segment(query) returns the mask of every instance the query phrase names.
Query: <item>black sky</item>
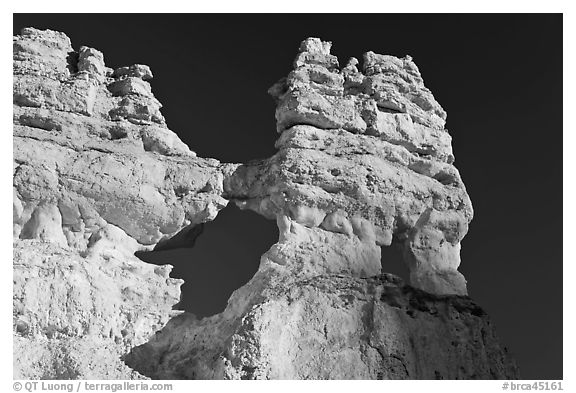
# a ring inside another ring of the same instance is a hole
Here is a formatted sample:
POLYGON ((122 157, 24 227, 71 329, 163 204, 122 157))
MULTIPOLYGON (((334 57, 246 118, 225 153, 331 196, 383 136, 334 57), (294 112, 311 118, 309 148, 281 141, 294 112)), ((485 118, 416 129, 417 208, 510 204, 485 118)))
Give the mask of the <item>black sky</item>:
MULTIPOLYGON (((150 65, 155 77, 152 83, 154 94, 164 104, 163 112, 169 126, 200 156, 236 163, 274 155, 275 128, 274 103, 265 90, 290 71, 300 40, 313 35, 333 42, 333 51, 344 64, 350 55, 359 58, 365 51, 402 56, 410 54, 420 69, 425 83, 448 113, 447 126, 452 136, 456 162, 474 204, 475 216, 463 244, 461 270, 468 279, 470 295, 491 315, 500 336, 518 362, 523 379, 561 379, 562 371, 562 15, 511 15, 325 14, 227 15, 159 14, 155 15, 57 14, 30 15, 14 14, 14 35, 27 26, 59 30, 69 35, 75 48, 85 45, 102 50, 110 68, 137 63, 150 65)), ((249 212, 228 208, 204 231, 186 267, 175 269, 190 283, 183 295, 198 306, 213 301, 212 307, 223 307, 230 291, 247 281, 257 268, 259 256, 276 240, 275 224, 249 212)), ((200 314, 210 311, 198 308, 200 314)))

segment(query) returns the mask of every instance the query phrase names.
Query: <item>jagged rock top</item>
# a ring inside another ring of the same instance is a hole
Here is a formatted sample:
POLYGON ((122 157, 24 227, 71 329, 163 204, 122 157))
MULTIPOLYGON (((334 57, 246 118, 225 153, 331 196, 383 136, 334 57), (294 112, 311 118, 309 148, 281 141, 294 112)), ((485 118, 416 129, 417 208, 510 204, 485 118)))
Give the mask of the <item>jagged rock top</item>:
POLYGON ((174 133, 167 128, 165 120, 160 111, 162 106, 152 93, 149 81, 153 78, 149 66, 135 65, 113 69, 106 66, 103 54, 96 49, 83 46, 77 51, 73 50, 70 40, 65 34, 53 31, 26 28, 13 40, 14 76, 14 88, 15 120, 23 125, 63 131, 71 123, 78 121, 93 124, 86 131, 96 131, 98 137, 112 140, 125 139, 144 151, 154 151, 164 155, 196 156, 174 133), (44 110, 57 111, 50 121, 41 120, 46 116, 30 114, 44 110))
POLYGON ((425 86, 418 68, 409 56, 402 58, 368 52, 364 56, 362 73, 358 68, 358 59, 352 58, 340 71, 338 58, 330 53, 331 43, 310 37, 301 43, 292 71, 268 90, 277 102, 276 114, 277 130, 281 135, 275 145, 281 150, 268 160, 239 168, 235 177, 225 180, 224 186, 228 194, 241 196, 239 205, 276 219, 282 236, 291 241, 309 242, 309 248, 326 237, 322 230, 346 235, 350 239, 340 238, 342 253, 348 260, 339 265, 335 256, 326 259, 333 262, 324 266, 316 260, 309 266, 295 271, 307 271, 309 275, 340 271, 344 274, 363 276, 380 273, 377 246, 388 246, 395 242, 404 249, 405 261, 411 270, 411 285, 437 294, 466 294, 466 280, 457 270, 460 263, 460 242, 467 232, 473 213, 469 196, 454 162, 450 135, 444 127, 446 113, 425 86), (308 228, 311 232, 299 230, 299 225, 308 228), (357 250, 359 255, 352 255, 351 249, 357 250))
POLYGON ((13 178, 15 378, 230 378, 234 379, 287 378, 513 378, 518 374, 506 351, 498 343, 485 313, 465 296, 467 282, 458 271, 460 243, 472 218, 472 206, 458 170, 454 167, 450 136, 444 128, 446 114, 426 87, 412 59, 366 53, 361 73, 354 57, 341 69, 329 43, 312 37, 303 41, 289 76, 269 90, 277 100, 278 153, 269 158, 240 165, 196 157, 167 126, 150 86, 153 71, 141 64, 113 69, 106 66, 101 51, 84 46, 75 52, 65 34, 28 28, 14 38, 14 161, 13 178), (233 293, 224 312, 201 320, 192 314, 175 312, 181 280, 169 277, 171 267, 148 265, 134 256, 134 251, 191 246, 206 222, 213 220, 229 200, 277 221, 280 239, 261 257, 259 269, 249 282, 233 293), (411 288, 395 277, 382 273, 381 248, 395 243, 401 247, 410 271, 411 288))
POLYGON ((358 71, 358 60, 352 57, 340 71, 337 57, 330 53, 331 43, 315 38, 308 38, 302 42, 299 53, 294 62, 294 70, 270 89, 269 93, 279 102, 276 114, 279 133, 297 124, 306 124, 325 129, 336 129, 341 128, 353 133, 366 134, 403 146, 414 152, 430 156, 449 163, 453 162, 450 136, 444 128, 446 113, 424 84, 418 68, 410 56, 402 58, 370 52, 364 53, 363 72, 358 71))
MULTIPOLYGON (((340 71, 338 59, 330 53, 331 44, 312 37, 303 41, 289 76, 270 89, 277 101, 278 154, 258 164, 222 166, 218 161, 199 158, 167 127, 151 88, 152 71, 144 64, 113 69, 106 66, 102 52, 85 46, 74 52, 67 36, 57 32, 26 29, 14 39, 14 135, 28 143, 15 143, 15 234, 21 238, 43 237, 86 250, 99 238, 97 234, 111 224, 120 228, 140 244, 148 246, 168 239, 183 229, 213 219, 229 198, 278 222, 282 234, 297 224, 352 236, 370 248, 363 259, 369 266, 362 266, 351 256, 342 271, 361 275, 378 273, 377 246, 389 246, 393 240, 404 243, 415 267, 427 266, 424 275, 442 275, 442 280, 414 279, 412 283, 433 292, 465 293, 465 281, 458 272, 460 240, 465 236, 473 211, 461 177, 453 164, 450 134, 443 128, 445 113, 426 87, 412 59, 366 53, 361 73, 354 58, 340 71), (45 226, 61 222, 62 229, 45 230, 45 226), (33 176, 44 181, 39 183, 28 181, 33 176)), ((309 274, 333 270, 333 266, 313 265, 309 274)))
POLYGON ((105 65, 103 53, 83 45, 75 52, 67 35, 55 31, 26 28, 13 39, 14 73, 13 119, 14 123, 14 235, 20 238, 49 240, 87 252, 91 250, 109 225, 114 225, 136 240, 140 246, 150 246, 167 239, 185 227, 212 219, 227 202, 222 197, 222 176, 218 160, 198 158, 167 125, 160 111, 161 105, 152 93, 150 82, 153 76, 149 66, 139 64, 113 69, 105 65))

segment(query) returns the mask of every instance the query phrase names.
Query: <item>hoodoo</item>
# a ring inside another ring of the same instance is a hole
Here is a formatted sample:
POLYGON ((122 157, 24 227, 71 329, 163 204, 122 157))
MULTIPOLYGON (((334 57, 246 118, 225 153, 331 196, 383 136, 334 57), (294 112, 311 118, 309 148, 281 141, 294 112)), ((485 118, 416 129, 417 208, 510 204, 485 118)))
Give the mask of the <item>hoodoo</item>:
POLYGON ((143 64, 108 69, 101 51, 83 46, 74 51, 68 37, 60 32, 27 28, 14 38, 14 205, 14 377, 21 379, 145 379, 517 379, 517 366, 499 342, 487 314, 467 296, 466 281, 460 271, 460 244, 473 217, 472 205, 454 161, 450 136, 445 127, 446 113, 426 87, 414 60, 366 52, 361 62, 352 57, 342 68, 328 43, 312 37, 302 42, 291 72, 268 90, 277 104, 277 153, 272 157, 245 164, 198 157, 167 126, 151 88, 152 70, 143 64), (170 277, 170 260, 164 267, 145 263, 133 255, 138 251, 187 247, 230 201, 278 223, 279 240, 262 256, 255 277, 233 293, 224 312, 203 319, 171 308, 179 301, 181 280, 170 277), (410 273, 410 283, 381 270, 381 246, 400 245, 410 273))

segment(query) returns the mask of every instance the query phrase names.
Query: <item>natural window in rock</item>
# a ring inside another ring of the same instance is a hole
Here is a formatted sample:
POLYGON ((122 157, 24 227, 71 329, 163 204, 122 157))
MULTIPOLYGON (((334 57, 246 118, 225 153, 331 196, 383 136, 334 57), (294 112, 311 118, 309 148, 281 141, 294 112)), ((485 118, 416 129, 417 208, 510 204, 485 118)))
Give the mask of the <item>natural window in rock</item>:
POLYGON ((247 283, 257 271, 261 257, 278 238, 278 231, 275 221, 269 220, 251 211, 241 211, 231 201, 228 206, 220 212, 214 221, 204 224, 203 232, 196 238, 194 246, 190 248, 181 248, 159 251, 137 252, 136 256, 146 262, 159 265, 170 264, 175 266, 169 276, 182 279, 186 282, 181 286, 181 301, 173 308, 193 313, 199 317, 207 317, 223 311, 232 292, 247 283))
POLYGON ((408 267, 404 260, 402 244, 394 240, 391 245, 387 247, 385 246, 381 247, 381 260, 382 272, 387 273, 391 273, 403 279, 406 284, 410 283, 409 277, 410 275, 408 267))

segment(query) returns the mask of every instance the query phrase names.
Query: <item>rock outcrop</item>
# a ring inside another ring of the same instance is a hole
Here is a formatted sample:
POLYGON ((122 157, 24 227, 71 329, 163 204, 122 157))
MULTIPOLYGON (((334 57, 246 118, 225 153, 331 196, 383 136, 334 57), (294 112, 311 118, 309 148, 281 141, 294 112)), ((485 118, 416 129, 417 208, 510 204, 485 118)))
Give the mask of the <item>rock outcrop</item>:
MULTIPOLYGON (((507 353, 499 344, 487 315, 468 298, 456 296, 435 296, 405 285, 395 276, 385 274, 369 278, 355 278, 337 275, 326 275, 280 283, 269 287, 252 307, 246 307, 243 316, 230 323, 234 312, 228 308, 223 315, 199 321, 188 313, 175 318, 150 342, 133 350, 127 358, 127 363, 146 375, 161 379, 420 379, 500 379, 515 378, 517 372, 507 353)), ((238 304, 242 301, 236 293, 230 302, 238 304)))
POLYGON ((14 37, 14 156, 13 181, 14 277, 15 378, 128 378, 134 373, 120 361, 119 356, 147 339, 177 313, 171 307, 179 301, 181 280, 169 277, 170 265, 161 267, 144 263, 134 256, 134 251, 151 249, 156 245, 168 246, 196 225, 213 219, 228 202, 223 197, 223 177, 218 160, 198 158, 167 126, 159 110, 161 105, 151 93, 149 81, 152 75, 148 66, 137 65, 113 70, 105 66, 102 52, 82 46, 78 52, 72 49, 69 38, 59 32, 24 29, 21 35, 14 37), (112 363, 105 360, 100 342, 104 342, 112 363), (96 353, 91 366, 86 364, 87 354, 96 353))
POLYGON ((278 153, 267 159, 246 164, 231 164, 197 157, 167 126, 150 86, 152 71, 144 64, 108 69, 101 52, 84 46, 75 52, 65 34, 28 28, 14 38, 14 359, 16 378, 362 379, 517 378, 516 366, 499 342, 488 317, 467 295, 465 278, 458 272, 460 243, 473 216, 471 203, 454 161, 450 136, 445 128, 446 114, 425 85, 412 59, 366 53, 361 73, 354 57, 341 69, 327 42, 312 38, 303 41, 292 72, 268 91, 277 102, 278 153), (233 293, 223 313, 201 319, 171 309, 179 298, 180 279, 169 277, 171 267, 146 264, 133 255, 137 251, 191 246, 205 224, 212 220, 229 201, 276 221, 281 236, 261 258, 259 270, 248 283, 233 293), (410 285, 381 270, 381 246, 401 245, 410 273, 410 285))
MULTIPOLYGON (((409 56, 403 59, 369 53, 364 56, 364 73, 359 72, 352 58, 340 73, 337 59, 329 52, 331 44, 315 39, 306 39, 302 44, 293 70, 288 77, 271 88, 270 92, 278 101, 276 115, 280 137, 276 145, 280 149, 279 153, 259 167, 247 167, 245 175, 238 177, 242 184, 229 183, 232 192, 248 198, 247 206, 267 216, 274 216, 312 228, 319 227, 327 231, 346 234, 374 247, 390 245, 393 240, 403 245, 411 275, 411 284, 432 293, 466 295, 465 278, 456 270, 460 263, 460 242, 466 233, 472 216, 472 206, 458 171, 452 164, 454 160, 448 132, 444 128, 446 114, 423 83, 418 69, 409 56)), ((365 267, 364 276, 379 273, 378 264, 365 267)), ((356 260, 355 269, 361 269, 356 260)))

